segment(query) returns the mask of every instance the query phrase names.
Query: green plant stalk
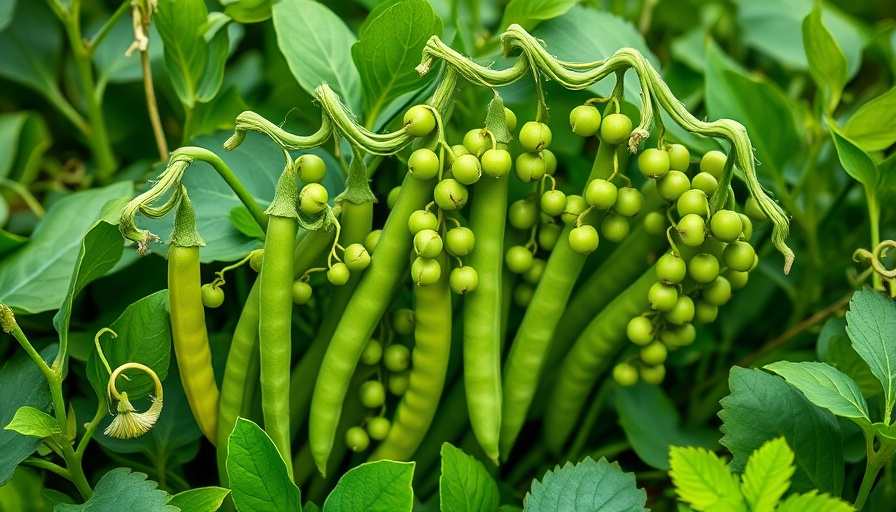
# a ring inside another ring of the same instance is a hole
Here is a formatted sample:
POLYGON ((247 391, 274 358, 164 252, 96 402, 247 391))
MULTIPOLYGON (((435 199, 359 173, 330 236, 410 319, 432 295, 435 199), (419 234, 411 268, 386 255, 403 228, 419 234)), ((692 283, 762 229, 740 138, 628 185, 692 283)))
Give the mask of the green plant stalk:
MULTIPOLYGON (((868 206, 870 226, 871 236, 871 248, 877 247, 880 243, 880 206, 874 189, 866 187, 866 194, 868 206)), ((878 290, 884 290, 882 279, 880 273, 872 272, 874 288, 878 290)), ((891 408, 888 403, 888 410, 886 418, 889 422, 891 408)))
POLYGON ((80 0, 72 0, 70 11, 61 16, 72 50, 83 93, 87 104, 88 131, 85 135, 89 146, 97 164, 97 176, 101 182, 107 182, 115 172, 117 165, 117 161, 113 152, 94 78, 91 59, 93 51, 83 42, 79 17, 80 5, 80 0))
POLYGON ((85 434, 84 435, 78 444, 76 449, 75 454, 79 459, 83 459, 83 455, 96 429, 108 411, 108 406, 106 401, 101 398, 98 401, 98 406, 94 418, 86 426, 85 434))
POLYGON ((101 44, 121 18, 126 13, 130 10, 132 4, 129 0, 124 0, 88 43, 85 45, 88 52, 92 55, 101 44))
MULTIPOLYGON (((867 454, 866 469, 857 496, 855 504, 856 510, 860 512, 864 506, 869 496, 877 476, 881 470, 896 452, 896 442, 894 442, 881 438, 881 446, 879 450, 875 451, 873 446, 875 434, 867 429, 863 428, 866 440, 866 450, 867 454)), ((889 423, 889 413, 885 419, 889 423)))
POLYGON ((258 205, 254 198, 240 181, 229 167, 218 155, 211 151, 204 148, 192 146, 178 148, 171 155, 171 160, 176 157, 185 156, 192 160, 198 160, 203 161, 211 165, 214 169, 234 192, 243 204, 249 211, 256 223, 265 231, 267 227, 267 217, 262 209, 258 205))
POLYGON ((22 462, 22 464, 45 470, 71 481, 71 473, 66 469, 54 463, 41 459, 30 457, 22 462))

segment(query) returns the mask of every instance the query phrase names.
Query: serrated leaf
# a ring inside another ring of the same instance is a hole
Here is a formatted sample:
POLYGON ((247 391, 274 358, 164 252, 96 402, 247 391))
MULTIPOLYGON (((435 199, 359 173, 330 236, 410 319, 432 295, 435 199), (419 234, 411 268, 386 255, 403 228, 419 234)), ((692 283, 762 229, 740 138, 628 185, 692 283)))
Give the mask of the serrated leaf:
POLYGON ((59 308, 66 296, 78 258, 80 244, 105 203, 111 200, 132 195, 133 188, 130 182, 121 182, 109 186, 73 194, 55 203, 41 220, 28 242, 18 249, 0 260, 0 301, 10 306, 16 312, 36 313, 59 308))
POLYGON ((798 362, 780 361, 765 366, 765 368, 781 376, 800 391, 814 404, 829 410, 836 415, 852 419, 860 425, 867 425, 871 422, 866 401, 854 381, 840 371, 825 363, 817 362, 798 362))
POLYGON ((421 78, 415 69, 419 63, 425 44, 432 35, 442 36, 442 21, 426 0, 399 0, 384 3, 373 10, 361 28, 359 41, 352 46, 351 55, 360 76, 365 103, 366 125, 372 126, 381 112, 394 100, 403 94, 424 87, 431 79, 431 74, 421 78))
POLYGON ((795 494, 790 496, 781 503, 776 510, 776 512, 853 512, 855 509, 852 505, 838 498, 822 493, 820 494, 816 489, 803 494, 795 494))
POLYGON ((877 169, 874 163, 868 155, 852 141, 847 138, 833 120, 828 119, 828 124, 837 152, 840 163, 846 172, 855 179, 865 186, 866 190, 872 195, 879 178, 877 169))
POLYGON ((673 447, 670 452, 670 475, 679 500, 689 504, 693 510, 699 511, 724 509, 733 511, 745 509, 738 479, 730 471, 726 463, 714 453, 702 448, 684 447, 673 447))
MULTIPOLYGON (((0 427, 7 426, 21 406, 27 405, 46 412, 51 410, 52 399, 46 380, 30 357, 20 350, 0 368, 0 405, 0 427)), ((32 453, 42 441, 38 438, 22 435, 14 431, 2 429, 0 433, 0 486, 4 485, 12 478, 18 464, 32 453)), ((53 359, 58 351, 58 345, 51 345, 40 352, 45 361, 53 359)))
POLYGON ((720 442, 732 453, 731 469, 736 472, 742 472, 751 453, 769 440, 783 436, 794 452, 796 468, 790 488, 797 493, 816 488, 836 495, 840 493, 844 477, 843 449, 840 428, 833 414, 812 404, 805 396, 781 378, 756 369, 733 367, 729 379, 730 394, 720 401, 723 408, 718 414, 724 423, 721 430, 724 435, 720 442))
POLYGON ((441 474, 439 482, 439 499, 441 512, 469 512, 498 510, 499 502, 499 493, 497 485, 479 460, 446 442, 441 447, 441 474))
POLYGON ((842 91, 847 79, 848 71, 848 63, 841 48, 822 21, 822 8, 819 0, 807 17, 802 22, 802 38, 806 53, 809 71, 817 87, 822 90, 827 112, 833 112, 839 102, 842 91))
POLYGON ((96 485, 93 496, 84 503, 75 505, 58 503, 54 508, 54 512, 107 512, 115 510, 133 512, 177 512, 178 508, 168 504, 170 497, 166 492, 157 488, 158 484, 154 481, 148 480, 146 474, 133 472, 128 468, 116 468, 106 473, 96 485))
POLYGON ((228 452, 226 464, 233 499, 237 508, 243 510, 260 510, 301 512, 301 493, 287 473, 286 465, 273 443, 264 431, 254 422, 239 417, 228 441, 228 452))
POLYGON ((14 431, 22 435, 36 437, 40 439, 57 435, 61 436, 62 432, 55 418, 47 413, 30 406, 22 406, 16 412, 11 422, 3 427, 6 430, 14 431))
POLYGON ((350 470, 341 477, 336 486, 327 498, 322 508, 324 512, 410 512, 413 507, 413 490, 411 486, 415 464, 414 462, 401 462, 383 460, 362 464, 350 470))
MULTIPOLYGON (((153 369, 161 381, 167 377, 171 351, 171 330, 168 312, 168 289, 156 292, 129 305, 110 327, 119 337, 113 338, 105 333, 100 339, 100 345, 112 370, 126 362, 139 362, 153 369)), ((116 382, 116 388, 121 392, 127 392, 130 400, 136 400, 154 392, 155 388, 153 381, 147 374, 138 370, 125 370, 130 380, 119 378, 116 382)), ((108 380, 110 376, 94 348, 90 355, 87 364, 87 375, 98 397, 106 400, 108 380)))
POLYGON ((794 454, 782 437, 767 442, 750 456, 743 475, 742 493, 751 512, 771 512, 775 510, 775 506, 790 486, 790 479, 794 472, 794 454))
POLYGON ((181 511, 198 512, 213 512, 217 511, 230 491, 224 488, 212 486, 187 490, 174 495, 169 502, 169 505, 179 507, 181 511))
POLYGON ((885 149, 896 142, 896 116, 892 115, 896 108, 896 86, 883 94, 862 105, 849 119, 843 129, 843 133, 846 135, 865 151, 880 151, 885 149))
POLYGON ((587 456, 584 460, 575 465, 568 462, 562 467, 558 466, 552 471, 548 471, 540 481, 534 480, 531 488, 524 500, 524 510, 528 512, 556 512, 576 510, 626 512, 642 512, 646 503, 646 491, 637 487, 634 474, 623 472, 618 463, 610 463, 603 457, 597 462, 587 456))
POLYGON ((303 89, 310 94, 322 83, 327 83, 342 99, 353 113, 359 113, 361 106, 361 91, 360 80, 357 70, 352 65, 351 46, 357 39, 342 19, 321 3, 309 0, 282 0, 274 4, 272 12, 278 45, 293 75, 303 89))
POLYGON ((552 19, 561 16, 567 12, 581 0, 511 0, 506 6, 501 24, 502 29, 506 29, 509 25, 514 23, 518 24, 528 31, 531 31, 539 22, 552 19))
POLYGON ((502 99, 497 91, 493 91, 494 95, 487 108, 486 123, 486 127, 495 137, 498 143, 509 144, 513 137, 508 129, 504 104, 502 99))
MULTIPOLYGON (((888 412, 896 401, 896 303, 879 293, 869 289, 864 289, 855 293, 850 301, 850 310, 846 313, 847 325, 847 332, 857 353, 868 363, 871 371, 882 384, 888 412)), ((890 418, 884 418, 888 423, 890 418)))

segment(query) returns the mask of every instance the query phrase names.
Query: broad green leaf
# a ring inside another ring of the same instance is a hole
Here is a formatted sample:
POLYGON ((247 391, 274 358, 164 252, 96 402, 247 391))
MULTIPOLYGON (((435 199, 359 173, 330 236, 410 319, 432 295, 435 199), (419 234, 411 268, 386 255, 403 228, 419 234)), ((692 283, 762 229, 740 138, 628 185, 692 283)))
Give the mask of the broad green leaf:
POLYGON ((800 145, 790 101, 779 88, 770 82, 745 75, 728 64, 727 58, 715 43, 710 42, 706 49, 706 107, 710 119, 728 118, 737 120, 745 126, 755 151, 755 158, 760 164, 756 171, 767 176, 782 176, 785 164, 794 154, 800 145))
MULTIPOLYGON (((168 373, 171 350, 171 331, 168 312, 168 290, 161 290, 131 304, 110 327, 119 336, 113 339, 110 334, 104 334, 100 339, 100 345, 112 370, 127 362, 139 362, 153 369, 161 380, 165 379, 168 373)), ((117 389, 121 392, 127 392, 129 399, 135 400, 154 392, 155 388, 151 378, 140 370, 125 370, 130 380, 119 378, 116 382, 117 389)), ((88 377, 98 397, 106 398, 109 373, 94 350, 88 359, 87 368, 88 377)))
POLYGON ((0 115, 0 179, 8 178, 22 184, 27 184, 33 181, 43 155, 52 144, 52 140, 42 116, 34 112, 23 111, 0 115))
POLYGON ((874 163, 868 155, 852 141, 847 138, 833 120, 828 119, 828 124, 837 152, 839 160, 845 171, 855 179, 864 185, 869 193, 874 193, 874 189, 879 179, 878 171, 874 163))
MULTIPOLYGON (((660 69, 659 61, 649 49, 643 37, 629 21, 606 12, 602 12, 576 5, 564 15, 540 24, 532 34, 545 42, 546 47, 551 54, 562 60, 577 62, 588 62, 609 57, 621 48, 634 48, 643 54, 655 68, 660 69)), ((640 87, 633 71, 629 71, 626 76, 625 87, 626 98, 639 106, 640 96, 640 87)), ((587 89, 601 96, 610 95, 615 84, 615 77, 612 75, 587 89)))
POLYGON ((0 55, 4 55, 0 62, 0 76, 32 88, 55 103, 67 103, 58 86, 58 70, 62 54, 63 34, 59 22, 44 2, 30 2, 27 8, 20 8, 15 10, 14 18, 7 28, 0 33, 0 55))
POLYGON ((597 462, 587 456, 584 460, 574 465, 568 461, 563 467, 557 466, 552 471, 548 471, 541 480, 534 480, 531 489, 524 498, 524 511, 529 512, 556 512, 576 510, 585 510, 597 512, 642 512, 646 503, 646 491, 637 487, 634 474, 624 472, 617 462, 610 463, 603 457, 597 462))
POLYGON ((871 422, 866 401, 854 381, 840 371, 825 363, 819 362, 799 362, 779 361, 763 367, 781 376, 800 391, 813 403, 818 406, 829 410, 836 415, 852 419, 860 425, 867 425, 871 422))
POLYGON ((158 10, 153 16, 153 23, 156 27, 164 45, 165 66, 174 88, 180 100, 188 110, 192 110, 197 103, 210 101, 216 94, 223 80, 224 63, 227 57, 229 44, 227 30, 210 17, 203 0, 158 0, 158 10))
POLYGON ((248 106, 243 100, 236 86, 229 86, 209 102, 197 104, 193 113, 184 128, 187 138, 210 134, 218 130, 232 129, 237 116, 244 111, 249 110, 248 106))
POLYGON ((717 510, 740 511, 746 512, 738 478, 732 474, 725 462, 714 453, 702 448, 686 447, 673 447, 670 453, 670 474, 678 499, 690 505, 691 509, 697 511, 717 510))
POLYGON ((847 332, 857 353, 868 363, 871 371, 882 384, 888 412, 892 408, 896 398, 896 303, 880 293, 869 289, 864 289, 855 293, 850 302, 850 310, 846 313, 847 325, 847 332))
POLYGON ((896 86, 885 93, 871 100, 860 107, 849 119, 843 129, 843 134, 847 136, 866 152, 881 151, 892 145, 896 140, 896 118, 893 114, 896 109, 896 86))
POLYGON ((22 406, 17 411, 11 422, 3 427, 6 430, 11 430, 25 436, 32 436, 41 439, 53 436, 61 436, 62 432, 55 418, 40 410, 30 406, 22 406))
MULTIPOLYGON (((211 166, 203 162, 195 161, 184 175, 183 183, 187 188, 197 216, 197 228, 207 245, 199 250, 202 263, 217 261, 234 261, 246 256, 250 252, 263 246, 259 240, 245 235, 235 228, 229 218, 230 210, 243 206, 236 195, 211 166)), ((224 150, 222 144, 233 132, 217 132, 213 135, 202 136, 192 140, 190 144, 208 149, 221 157, 263 209, 273 197, 275 185, 283 169, 283 155, 278 145, 265 135, 251 133, 239 147, 231 151, 224 150)), ((329 154, 319 148, 311 151, 324 159, 329 170, 321 183, 328 189, 330 199, 336 197, 344 188, 344 180, 338 164, 329 154)), ((141 216, 136 219, 139 227, 148 229, 166 240, 172 230, 174 214, 170 214, 161 220, 149 220, 141 216)), ((154 244, 152 250, 164 255, 168 247, 163 244, 154 244)), ((290 152, 294 159, 307 152, 290 152)), ((158 168, 152 177, 157 176, 163 168, 158 168)))
POLYGON ((148 480, 146 474, 135 472, 128 468, 116 468, 104 474, 94 489, 94 495, 84 503, 79 505, 65 504, 57 504, 53 512, 106 512, 114 510, 133 512, 177 512, 179 508, 167 504, 171 498, 165 491, 158 489, 158 484, 154 481, 148 480))
POLYGON ((383 460, 362 464, 350 470, 341 477, 336 486, 327 498, 322 508, 323 512, 410 512, 413 507, 413 490, 411 485, 415 463, 383 460))
POLYGON ((303 508, 303 512, 320 512, 321 508, 317 505, 314 503, 309 501, 304 504, 303 508))
POLYGON ((213 512, 217 511, 230 491, 224 488, 212 486, 192 489, 181 492, 173 496, 168 504, 179 508, 183 511, 196 512, 213 512))
POLYGON ((809 71, 817 87, 822 90, 827 112, 833 112, 839 102, 842 91, 846 83, 848 71, 848 64, 845 56, 839 45, 825 26, 822 20, 822 2, 818 1, 808 16, 802 21, 802 38, 807 57, 809 71))
POLYGON ((263 241, 265 234, 255 221, 250 212, 242 205, 234 207, 230 212, 229 217, 231 222, 236 229, 245 235, 263 241))
POLYGON ((500 26, 505 29, 511 24, 515 23, 520 25, 526 30, 531 31, 539 22, 556 18, 563 15, 579 2, 579 0, 511 0, 507 5, 504 11, 504 15, 500 26))
MULTIPOLYGON (((807 58, 801 35, 801 23, 812 10, 815 0, 736 0, 736 12, 744 43, 770 56, 785 66, 793 69, 808 70, 807 58)), ((822 18, 825 25, 841 47, 848 63, 849 78, 854 76, 861 65, 863 48, 866 42, 866 37, 863 33, 863 28, 827 3, 824 7, 822 18)))
POLYGON ((795 454, 796 469, 791 484, 791 489, 796 492, 817 489, 839 495, 843 484, 844 470, 842 443, 839 426, 833 414, 812 404, 805 396, 781 378, 756 369, 733 367, 729 379, 730 394, 720 401, 723 408, 718 414, 724 423, 721 430, 724 435, 720 442, 732 453, 731 469, 736 472, 742 472, 751 453, 770 440, 783 436, 795 454))
POLYGON ((710 449, 718 447, 718 434, 714 429, 695 427, 685 428, 681 426, 679 414, 671 400, 660 387, 640 383, 632 387, 617 387, 615 391, 616 401, 616 409, 619 415, 619 423, 636 454, 647 464, 654 468, 665 471, 669 469, 669 451, 672 446, 697 446, 710 449))
POLYGON ((852 346, 846 332, 846 320, 842 317, 830 319, 823 329, 822 336, 827 331, 834 331, 833 335, 828 339, 826 352, 822 357, 823 361, 836 368, 851 378, 858 386, 863 396, 871 397, 882 393, 881 384, 871 372, 869 366, 858 354, 852 346))
POLYGON ((16 4, 16 0, 0 0, 0 32, 2 32, 12 21, 15 10, 16 4))
POLYGON ((22 512, 48 512, 52 510, 53 504, 48 492, 44 485, 44 476, 36 470, 23 466, 18 466, 12 479, 7 483, 0 486, 0 510, 22 512))
POLYGON ((424 87, 431 78, 432 74, 422 79, 415 69, 420 62, 423 49, 432 35, 442 36, 442 22, 426 0, 400 0, 387 3, 372 12, 362 27, 359 41, 352 46, 351 55, 360 77, 365 104, 366 124, 372 126, 382 111, 394 100, 403 94, 424 87))
MULTIPOLYGON (((23 351, 19 351, 0 368, 0 428, 7 426, 21 406, 30 406, 45 412, 50 411, 52 401, 47 382, 33 361, 23 351)), ((0 433, 0 488, 11 479, 18 464, 34 452, 41 442, 39 438, 22 435, 14 431, 2 429, 0 433)), ((58 347, 52 344, 41 352, 41 356, 48 361, 55 357, 58 347)))
POLYGON ((785 493, 790 485, 790 479, 794 472, 794 454, 783 438, 777 438, 766 443, 751 455, 748 461, 743 476, 742 493, 751 512, 772 512, 780 499, 785 493))
POLYGON ((55 203, 39 223, 27 244, 0 260, 0 300, 18 312, 37 313, 58 308, 65 298, 78 257, 80 244, 85 234, 94 222, 102 206, 109 200, 132 195, 133 188, 130 182, 120 182, 106 187, 75 193, 55 203))
MULTIPOLYGON (((106 450, 121 454, 141 453, 157 467, 163 467, 171 470, 192 460, 197 456, 200 446, 199 439, 203 436, 191 410, 181 383, 180 376, 176 365, 170 365, 168 375, 164 383, 164 405, 156 423, 150 431, 136 439, 119 439, 97 433, 93 438, 106 450)), ((113 421, 110 414, 100 424, 97 432, 101 432, 113 421)), ((140 411, 149 406, 149 399, 132 403, 140 411)), ((96 406, 92 402, 87 410, 96 406)))
POLYGON ((60 341, 67 340, 72 309, 75 299, 87 284, 103 276, 111 270, 120 259, 123 252, 124 242, 117 226, 99 219, 88 231, 82 240, 80 249, 75 265, 68 291, 60 309, 54 317, 53 324, 60 336, 60 341))
POLYGON ((302 511, 301 502, 301 493, 287 473, 286 466, 273 443, 264 431, 251 421, 239 417, 228 441, 228 452, 226 466, 231 488, 232 497, 237 508, 241 510, 302 511))
POLYGON ((776 510, 776 512, 852 512, 856 509, 849 503, 825 493, 819 493, 816 489, 802 494, 793 494, 783 501, 776 510))
POLYGON ((271 18, 272 14, 272 6, 275 0, 221 0, 226 15, 241 23, 256 23, 264 21, 271 18))
POLYGON ((442 466, 439 487, 439 495, 440 511, 445 512, 467 512, 496 510, 499 505, 499 493, 497 485, 479 460, 446 442, 441 447, 442 466))
POLYGON ((13 234, 1 229, 0 230, 0 256, 2 256, 9 252, 10 252, 24 244, 28 239, 19 235, 13 234))
POLYGON ((273 5, 273 20, 279 47, 299 85, 310 94, 322 83, 327 83, 356 115, 361 112, 361 94, 360 77, 352 64, 351 47, 357 39, 342 19, 323 4, 310 0, 281 0, 273 5))

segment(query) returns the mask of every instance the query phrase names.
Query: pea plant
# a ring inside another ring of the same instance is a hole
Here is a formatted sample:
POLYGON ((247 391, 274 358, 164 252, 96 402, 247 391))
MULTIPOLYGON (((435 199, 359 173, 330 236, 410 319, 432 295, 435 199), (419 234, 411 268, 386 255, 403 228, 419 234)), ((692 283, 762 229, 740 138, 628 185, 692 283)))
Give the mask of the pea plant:
POLYGON ((0 354, 0 499, 1 510, 303 511, 885 510, 896 496, 893 474, 896 337, 896 271, 892 270, 895 124, 896 26, 888 3, 848 11, 810 0, 690 4, 687 0, 611 2, 364 0, 327 5, 309 0, 119 0, 0 2, 2 104, 0 154, 0 328, 0 354))

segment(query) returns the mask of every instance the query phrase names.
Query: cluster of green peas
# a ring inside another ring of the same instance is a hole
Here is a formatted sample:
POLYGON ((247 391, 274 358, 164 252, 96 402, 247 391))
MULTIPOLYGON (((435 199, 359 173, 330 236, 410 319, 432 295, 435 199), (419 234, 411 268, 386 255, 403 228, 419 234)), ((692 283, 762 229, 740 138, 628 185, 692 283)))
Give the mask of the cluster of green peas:
POLYGON ((753 230, 751 217, 762 221, 765 217, 750 197, 745 204, 746 215, 727 208, 711 214, 708 198, 716 192, 727 158, 724 153, 714 150, 707 153, 700 160, 698 172, 689 178, 690 155, 685 147, 674 144, 664 149, 646 149, 638 157, 638 167, 644 176, 656 180, 656 191, 668 203, 662 210, 651 212, 644 219, 645 228, 651 235, 668 237, 669 249, 656 261, 656 281, 646 294, 650 310, 630 320, 626 328, 627 338, 639 348, 638 353, 615 366, 612 375, 619 385, 632 386, 640 380, 649 384, 660 384, 665 378, 665 362, 668 352, 693 343, 697 337, 693 322, 708 324, 716 319, 719 308, 730 300, 733 292, 746 285, 749 273, 758 265, 759 259, 749 241, 753 230))

